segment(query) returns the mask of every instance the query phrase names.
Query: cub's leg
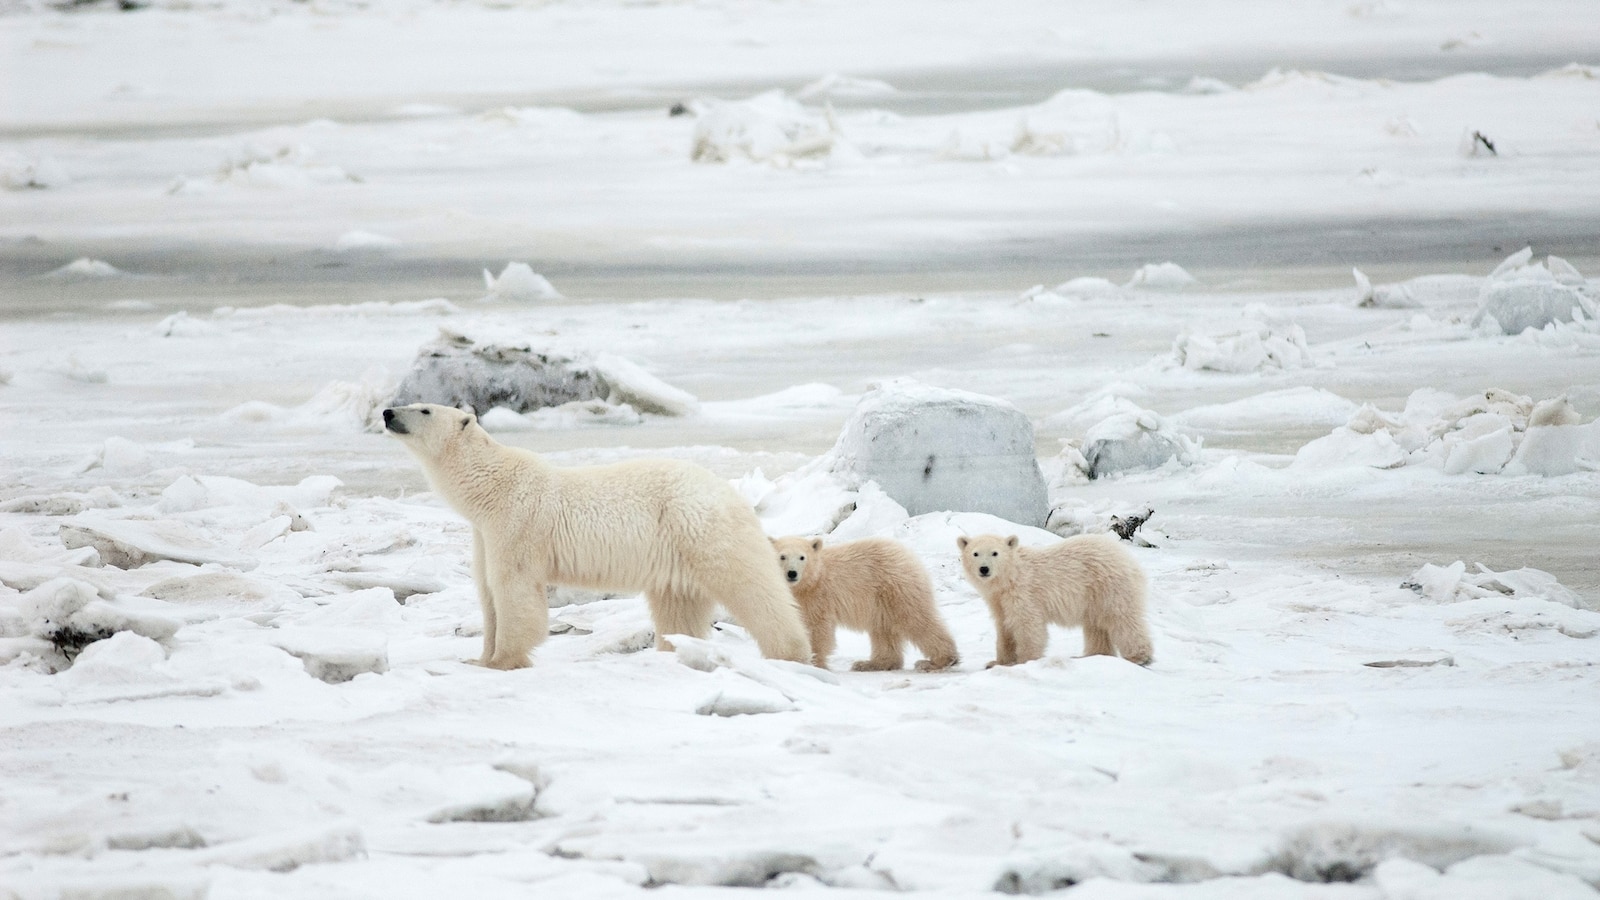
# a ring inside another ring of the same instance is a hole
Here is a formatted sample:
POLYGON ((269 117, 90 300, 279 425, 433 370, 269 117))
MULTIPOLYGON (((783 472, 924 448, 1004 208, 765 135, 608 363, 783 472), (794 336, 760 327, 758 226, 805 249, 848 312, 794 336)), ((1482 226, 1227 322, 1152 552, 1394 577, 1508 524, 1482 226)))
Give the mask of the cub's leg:
POLYGON ((1115 651, 1110 633, 1095 623, 1087 623, 1083 625, 1084 647, 1083 656, 1114 655, 1115 651))
POLYGON ((1015 653, 1015 662, 1022 663, 1041 658, 1044 654, 1048 640, 1048 625, 1042 618, 1030 617, 1021 622, 1012 623, 1012 631, 1015 653))
POLYGON ((1120 619, 1113 624, 1110 639, 1124 658, 1139 665, 1149 665, 1153 659, 1153 651, 1151 639, 1146 625, 1141 616, 1136 618, 1120 619))
POLYGON ((829 659, 836 647, 836 623, 828 616, 820 612, 814 612, 802 606, 802 615, 808 630, 812 654, 812 664, 818 668, 827 669, 829 659))
POLYGON ((898 670, 903 667, 903 640, 895 630, 889 627, 881 625, 869 631, 871 654, 869 659, 855 662, 852 666, 852 671, 889 671, 898 670))

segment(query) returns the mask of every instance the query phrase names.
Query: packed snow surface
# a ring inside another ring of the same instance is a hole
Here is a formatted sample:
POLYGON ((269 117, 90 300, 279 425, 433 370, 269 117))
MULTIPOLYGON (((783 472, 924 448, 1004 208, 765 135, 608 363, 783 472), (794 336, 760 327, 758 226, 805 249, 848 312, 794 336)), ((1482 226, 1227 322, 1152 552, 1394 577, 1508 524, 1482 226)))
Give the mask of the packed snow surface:
POLYGON ((1078 4, 1041 0, 810 0, 806 3, 190 0, 0 3, 0 757, 0 898, 721 897, 764 887, 846 898, 1024 893, 1121 900, 1595 898, 1600 887, 1600 568, 1600 351, 1595 210, 1600 208, 1600 39, 1589 0, 1522 5, 1484 0, 1078 4), (899 539, 925 563, 964 662, 948 673, 850 673, 868 638, 841 631, 838 672, 764 660, 736 622, 660 654, 642 598, 552 588, 551 634, 526 671, 473 667, 483 628, 465 525, 376 418, 439 339, 462 353, 440 375, 482 389, 461 359, 559 357, 592 370, 607 388, 527 406, 499 394, 472 401, 497 438, 570 466, 663 455, 708 466, 749 501, 770 533, 899 539), (994 624, 955 559, 956 537, 998 531, 1034 546, 1137 522, 1134 555, 1150 575, 1154 664, 1081 657, 1081 634, 1056 628, 1044 660, 993 670, 994 624), (1031 499, 1027 515, 908 507, 910 494, 833 464, 854 415, 898 379, 988 404, 1031 499), (1332 274, 1267 269, 1255 250, 1299 234, 1332 274), (722 273, 711 300, 682 273, 722 273), (1400 250, 1457 247, 1437 266, 1400 250), (930 265, 962 278, 902 282, 930 265), (1094 241, 1116 265, 1077 262, 1094 241))

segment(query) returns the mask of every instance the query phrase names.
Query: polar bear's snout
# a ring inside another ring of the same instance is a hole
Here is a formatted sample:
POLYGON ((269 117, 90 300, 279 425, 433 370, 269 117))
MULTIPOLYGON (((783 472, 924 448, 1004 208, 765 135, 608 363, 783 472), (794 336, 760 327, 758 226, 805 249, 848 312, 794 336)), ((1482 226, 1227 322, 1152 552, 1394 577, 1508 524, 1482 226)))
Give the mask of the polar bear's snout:
POLYGON ((397 417, 395 408, 386 408, 383 412, 384 425, 386 429, 397 434, 408 434, 409 432, 402 421, 397 417))
POLYGON ((800 572, 793 569, 786 570, 787 581, 791 583, 797 583, 800 578, 800 572))
POLYGON ((986 566, 978 566, 978 574, 982 577, 988 577, 990 574, 990 567, 985 565, 986 566))

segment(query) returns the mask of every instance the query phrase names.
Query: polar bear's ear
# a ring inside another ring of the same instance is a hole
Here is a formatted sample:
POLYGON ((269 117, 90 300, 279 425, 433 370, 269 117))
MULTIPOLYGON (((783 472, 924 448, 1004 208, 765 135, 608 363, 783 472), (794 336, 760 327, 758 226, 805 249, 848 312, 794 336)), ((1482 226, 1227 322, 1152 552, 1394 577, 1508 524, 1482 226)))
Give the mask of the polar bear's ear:
POLYGON ((957 541, 958 549, 965 550, 969 543, 969 539, 965 536, 958 536, 957 541))
POLYGON ((461 423, 461 430, 465 430, 470 425, 474 422, 475 418, 470 412, 466 414, 461 423))
POLYGON ((1019 540, 1018 536, 1012 535, 1008 537, 1006 543, 1007 547, 1014 548, 1018 546, 1019 540))
POLYGON ((811 548, 813 552, 820 552, 824 541, 820 538, 815 538, 811 543, 811 548))

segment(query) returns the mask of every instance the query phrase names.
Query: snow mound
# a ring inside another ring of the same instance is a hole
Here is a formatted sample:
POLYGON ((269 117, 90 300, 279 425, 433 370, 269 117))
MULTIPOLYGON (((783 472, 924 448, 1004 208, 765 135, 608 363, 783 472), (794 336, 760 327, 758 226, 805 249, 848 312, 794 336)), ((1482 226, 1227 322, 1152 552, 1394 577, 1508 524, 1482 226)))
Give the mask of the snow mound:
POLYGON ((30 159, 12 154, 0 159, 0 185, 9 190, 34 190, 58 188, 69 184, 71 180, 67 172, 60 164, 50 157, 30 159))
POLYGON ((1364 308, 1414 308, 1422 305, 1402 286, 1389 284, 1374 286, 1368 277, 1358 268, 1351 268, 1357 287, 1357 306, 1364 308))
MULTIPOLYGON (((1199 460, 1200 443, 1178 431, 1166 418, 1119 397, 1097 401, 1094 408, 1111 408, 1111 412, 1087 429, 1081 441, 1063 448, 1068 469, 1075 469, 1091 480, 1117 474, 1159 468, 1173 462, 1179 465, 1190 465, 1199 460)), ((1069 412, 1069 417, 1081 418, 1082 414, 1069 412)))
POLYGON ((274 632, 271 643, 302 661, 308 674, 329 684, 348 682, 359 675, 370 673, 382 674, 388 670, 387 642, 384 637, 357 628, 298 627, 279 629, 274 632))
POLYGON ((1402 585, 1433 603, 1450 603, 1467 600, 1504 597, 1530 598, 1541 599, 1578 609, 1588 608, 1577 594, 1559 583, 1554 575, 1538 569, 1526 567, 1497 573, 1480 563, 1475 564, 1476 571, 1468 572, 1465 562, 1457 561, 1446 566, 1426 564, 1411 575, 1402 585))
POLYGON ((795 96, 801 100, 837 98, 862 99, 895 95, 898 91, 890 84, 880 80, 848 76, 836 73, 830 73, 798 90, 795 96))
POLYGON ((564 298, 544 276, 534 272, 528 264, 520 262, 509 262, 502 270, 498 278, 485 269, 483 275, 488 296, 484 299, 497 299, 527 302, 564 300, 564 298))
POLYGON ((1519 334, 1528 329, 1542 329, 1553 323, 1563 323, 1600 318, 1600 307, 1586 294, 1586 282, 1576 269, 1560 257, 1550 256, 1542 263, 1532 263, 1532 248, 1528 247, 1510 256, 1493 271, 1480 292, 1480 305, 1471 323, 1475 327, 1497 327, 1506 334, 1519 334))
POLYGON ((273 148, 248 145, 229 156, 210 177, 179 177, 167 189, 168 194, 179 196, 211 193, 222 186, 274 191, 305 191, 324 185, 360 182, 360 178, 339 167, 317 161, 315 152, 307 144, 286 144, 273 148))
POLYGON ((786 166, 796 160, 825 157, 834 149, 835 130, 829 119, 813 114, 781 91, 769 91, 742 101, 711 101, 696 121, 690 157, 695 162, 726 163, 740 158, 786 166))
POLYGON ((85 257, 81 257, 48 273, 44 277, 60 280, 95 280, 115 278, 122 276, 123 272, 105 261, 85 257))
POLYGON ((1419 464, 1435 467, 1448 474, 1564 475, 1583 470, 1600 470, 1600 423, 1578 424, 1581 417, 1564 396, 1535 403, 1531 398, 1496 389, 1464 399, 1430 389, 1421 389, 1409 396, 1405 409, 1392 415, 1365 404, 1342 426, 1300 448, 1291 467, 1312 469, 1362 466, 1387 469, 1419 464))
POLYGON ((642 413, 672 416, 690 415, 698 411, 698 401, 690 394, 661 381, 631 361, 614 354, 582 354, 505 335, 473 335, 443 327, 438 338, 421 348, 411 370, 402 380, 387 406, 424 402, 488 411, 498 407, 521 413, 572 403, 603 402, 619 409, 599 417, 611 423, 626 421, 630 414, 620 409, 623 405, 642 413))
POLYGON ((854 488, 871 480, 911 515, 947 510, 989 513, 1025 525, 1042 526, 1048 513, 1045 483, 1034 453, 1033 427, 1026 415, 1004 400, 967 392, 937 388, 906 378, 879 384, 861 399, 826 458, 825 470, 845 476, 854 488))
POLYGON ((1301 386, 1258 394, 1227 403, 1196 407, 1172 415, 1168 418, 1177 425, 1216 431, 1242 431, 1293 425, 1320 425, 1335 426, 1345 424, 1360 406, 1352 401, 1323 389, 1301 386))
POLYGON ((1211 371, 1234 374, 1291 370, 1313 366, 1313 362, 1303 329, 1298 324, 1260 321, 1246 323, 1239 331, 1216 335, 1200 334, 1187 329, 1174 340, 1171 359, 1177 366, 1193 371, 1211 371))
POLYGON ((1075 297, 1090 298, 1115 296, 1121 293, 1122 288, 1109 280, 1104 278, 1087 276, 1080 276, 1061 283, 1053 289, 1053 293, 1063 297, 1075 297))
POLYGON ((1017 123, 1010 150, 1015 153, 1031 155, 1084 155, 1112 152, 1121 144, 1121 129, 1115 103, 1110 97, 1094 91, 1070 89, 1060 92, 1025 114, 1017 123))
POLYGON ((1136 270, 1130 280, 1126 283, 1125 288, 1152 291, 1171 291, 1182 290, 1199 285, 1199 281, 1183 268, 1175 263, 1169 262, 1147 264, 1136 270))
POLYGON ((387 236, 364 230, 352 230, 340 235, 335 242, 335 249, 342 252, 364 250, 386 250, 395 248, 400 246, 400 241, 387 236))

